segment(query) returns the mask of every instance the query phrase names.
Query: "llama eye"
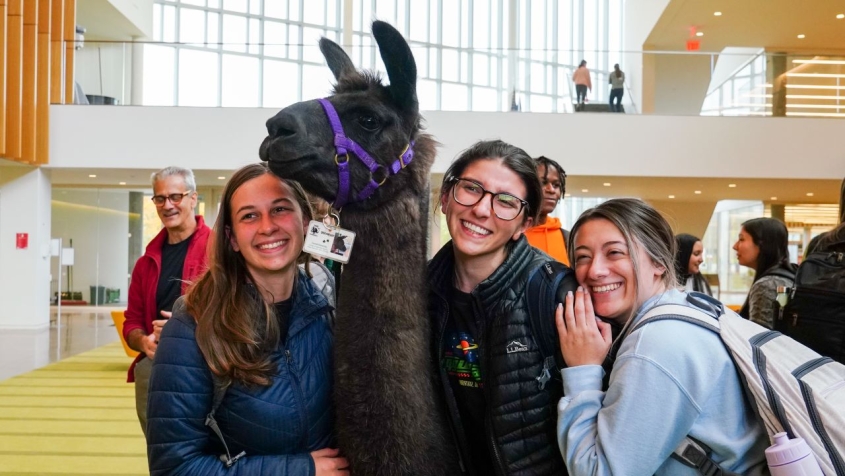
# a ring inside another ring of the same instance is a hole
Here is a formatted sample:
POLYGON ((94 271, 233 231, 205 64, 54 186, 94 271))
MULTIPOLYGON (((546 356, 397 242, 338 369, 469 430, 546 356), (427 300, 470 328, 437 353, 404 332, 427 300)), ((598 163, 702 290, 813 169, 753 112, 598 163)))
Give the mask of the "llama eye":
POLYGON ((373 132, 379 129, 380 125, 379 120, 372 116, 367 115, 363 115, 358 117, 358 122, 360 126, 364 129, 368 131, 373 132))

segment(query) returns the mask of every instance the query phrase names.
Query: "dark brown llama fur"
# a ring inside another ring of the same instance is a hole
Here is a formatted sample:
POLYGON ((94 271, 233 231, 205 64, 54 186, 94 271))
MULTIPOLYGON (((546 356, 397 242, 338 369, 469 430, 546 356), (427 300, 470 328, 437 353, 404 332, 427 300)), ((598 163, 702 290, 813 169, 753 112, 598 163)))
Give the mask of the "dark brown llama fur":
MULTIPOLYGON (((416 66, 406 41, 387 23, 375 22, 372 28, 391 82, 385 87, 376 74, 357 72, 347 54, 336 44, 324 38, 319 45, 337 81, 331 101, 340 116, 346 135, 360 144, 378 162, 387 167, 402 153, 411 138, 415 140, 413 163, 386 181, 369 200, 344 206, 340 215, 342 226, 357 233, 349 262, 345 267, 339 296, 336 324, 335 377, 338 442, 342 453, 349 458, 353 475, 446 475, 458 472, 452 438, 436 393, 427 309, 425 276, 430 171, 435 155, 435 140, 421 132, 416 89, 416 66)), ((260 155, 278 175, 299 181, 305 189, 331 202, 335 201, 339 183, 332 132, 324 111, 315 100, 288 106, 267 122, 268 136, 261 145, 260 155)), ((350 155, 351 199, 364 187, 371 175, 362 163, 350 155)))

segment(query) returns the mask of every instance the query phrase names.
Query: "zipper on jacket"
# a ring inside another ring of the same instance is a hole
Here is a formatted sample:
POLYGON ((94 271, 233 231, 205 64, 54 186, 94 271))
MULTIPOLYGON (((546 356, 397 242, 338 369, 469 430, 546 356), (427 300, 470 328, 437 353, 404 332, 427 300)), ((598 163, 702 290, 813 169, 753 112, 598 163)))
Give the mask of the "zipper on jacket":
MULTIPOLYGON (((436 352, 436 363, 441 382, 446 388, 449 388, 449 392, 452 396, 452 399, 446 393, 446 389, 444 389, 444 396, 446 400, 447 411, 451 414, 451 419, 455 422, 460 422, 460 415, 456 407, 454 410, 451 406, 456 406, 453 390, 449 387, 448 376, 444 375, 441 360, 442 356, 443 342, 445 335, 445 330, 448 323, 449 315, 449 310, 448 301, 440 296, 439 296, 444 306, 445 312, 445 317, 439 331, 439 337, 436 352)), ((460 438, 454 426, 450 424, 449 426, 456 446, 459 465, 462 473, 469 473, 465 463, 461 448, 461 443, 464 442, 460 438)))
POLYGON ((498 447, 495 437, 493 429, 492 420, 488 412, 487 420, 487 424, 489 427, 489 435, 492 446, 493 451, 492 455, 494 459, 494 469, 496 469, 498 474, 502 476, 506 476, 507 472, 498 447))
POLYGON ((307 410, 305 407, 305 401, 299 379, 294 370, 293 360, 291 352, 287 347, 285 351, 286 362, 292 385, 297 402, 298 413, 299 413, 303 431, 303 435, 300 443, 302 448, 307 448, 309 437, 309 427, 307 417, 307 410))
MULTIPOLYGON (((489 381, 486 381, 484 386, 484 394, 486 407, 485 412, 485 420, 489 438, 490 440, 494 465, 493 466, 499 475, 506 476, 507 474, 506 468, 496 441, 492 418, 490 411, 490 391, 491 386, 489 381)), ((489 377, 484 369, 490 369, 489 355, 492 353, 485 352, 487 346, 483 345, 482 338, 486 333, 488 323, 482 317, 482 324, 479 337, 476 339, 481 353, 479 361, 484 363, 484 367, 480 370, 482 374, 482 379, 485 380, 489 377)), ((478 297, 474 296, 474 312, 479 309, 484 310, 478 297)), ((488 324, 492 328, 496 322, 497 318, 494 318, 494 320, 488 324)))

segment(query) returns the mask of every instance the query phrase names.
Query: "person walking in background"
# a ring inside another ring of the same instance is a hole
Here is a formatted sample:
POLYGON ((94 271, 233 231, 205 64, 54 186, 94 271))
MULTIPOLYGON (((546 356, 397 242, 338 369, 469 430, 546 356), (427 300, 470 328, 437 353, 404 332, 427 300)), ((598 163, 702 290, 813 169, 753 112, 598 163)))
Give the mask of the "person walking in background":
POLYGON ((788 232, 784 223, 777 219, 764 217, 748 220, 742 224, 737 241, 732 248, 736 251, 738 264, 755 269, 755 276, 747 297, 740 311, 741 316, 769 329, 773 328, 774 305, 777 298, 777 290, 778 286, 793 287, 797 265, 789 262, 788 243, 788 232))
POLYGON ((768 474, 764 452, 770 441, 756 410, 747 399, 741 378, 727 348, 716 333, 685 321, 656 318, 640 326, 641 319, 656 306, 668 304, 700 308, 689 295, 677 288, 673 262, 675 241, 667 221, 654 209, 638 199, 611 199, 583 213, 572 227, 569 249, 579 287, 555 313, 562 355, 568 367, 562 370, 563 394, 558 406, 558 443, 570 476, 633 475, 686 476, 705 474, 729 474, 756 475, 768 474), (673 457, 673 453, 689 435, 704 446, 719 471, 690 467, 673 457), (603 364, 609 356, 612 366, 608 388, 602 390, 603 364), (619 338, 613 343, 611 322, 623 327, 619 338))
POLYGON ((329 302, 297 264, 312 214, 306 195, 298 183, 276 177, 264 162, 244 167, 234 173, 224 189, 209 256, 209 270, 189 288, 184 298, 175 304, 172 320, 164 329, 150 379, 148 438, 149 469, 152 475, 178 474, 301 475, 311 476, 348 475, 348 463, 334 446, 333 377, 333 335, 329 302))
POLYGON ((147 436, 146 415, 148 384, 161 330, 170 316, 173 304, 185 290, 188 284, 206 270, 206 248, 211 231, 202 217, 194 214, 198 199, 194 174, 190 169, 172 166, 151 174, 154 195, 152 199, 163 228, 147 247, 144 254, 137 261, 132 272, 123 332, 124 337, 129 347, 140 353, 129 368, 128 382, 135 382, 136 410, 142 429, 147 436))
POLYGON ((611 87, 609 99, 609 104, 611 112, 622 112, 621 102, 624 92, 624 86, 625 76, 618 64, 614 64, 614 71, 609 74, 609 83, 611 87))
POLYGON ((583 110, 588 90, 592 89, 590 72, 588 69, 586 60, 582 60, 579 66, 575 71, 572 78, 576 88, 576 97, 577 103, 576 110, 583 110))
POLYGON ((679 285, 687 291, 691 291, 700 292, 712 296, 712 291, 707 281, 700 272, 700 267, 704 260, 703 252, 704 250, 702 242, 699 238, 689 234, 682 233, 675 236, 676 244, 676 251, 674 264, 679 285))
POLYGON ((566 174, 562 167, 555 161, 544 156, 534 159, 543 192, 543 199, 541 203, 538 219, 535 225, 525 231, 525 235, 529 243, 534 247, 543 251, 556 260, 569 266, 570 264, 566 249, 569 231, 562 228, 559 218, 549 216, 563 199, 566 187, 566 174))

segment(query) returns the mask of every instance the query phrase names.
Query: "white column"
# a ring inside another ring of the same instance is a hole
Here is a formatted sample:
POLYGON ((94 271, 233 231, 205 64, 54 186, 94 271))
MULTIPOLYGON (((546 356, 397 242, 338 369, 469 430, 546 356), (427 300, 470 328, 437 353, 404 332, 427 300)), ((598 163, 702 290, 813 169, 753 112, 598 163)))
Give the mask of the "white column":
POLYGON ((131 44, 131 83, 130 104, 137 106, 143 105, 143 51, 144 53, 143 43, 134 40, 131 44))
POLYGON ((511 97, 517 87, 518 67, 518 54, 516 49, 518 45, 519 26, 518 15, 518 8, 516 0, 508 0, 508 36, 507 40, 508 54, 508 66, 507 77, 508 97, 511 97))
POLYGON ((22 167, 0 167, 0 304, 0 329, 41 329, 49 327, 50 280, 51 183, 48 171, 40 168, 22 167), (17 245, 17 235, 22 233, 27 235, 27 246, 20 250, 17 245))
POLYGON ((355 0, 345 0, 344 5, 342 24, 342 47, 350 57, 352 57, 353 51, 352 52, 353 38, 354 14, 355 0))

